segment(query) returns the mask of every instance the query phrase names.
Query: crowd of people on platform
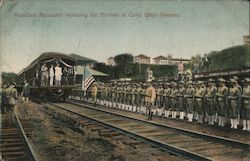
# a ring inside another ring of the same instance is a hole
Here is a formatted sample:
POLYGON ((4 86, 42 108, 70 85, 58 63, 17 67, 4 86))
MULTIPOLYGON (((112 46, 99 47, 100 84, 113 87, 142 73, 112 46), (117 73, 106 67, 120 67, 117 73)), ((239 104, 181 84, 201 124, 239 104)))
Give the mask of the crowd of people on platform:
POLYGON ((222 78, 217 79, 219 80, 209 79, 206 81, 200 81, 192 82, 194 81, 152 82, 120 82, 94 83, 88 92, 86 100, 98 104, 114 108, 147 114, 150 121, 153 115, 156 115, 176 119, 184 120, 190 122, 205 123, 212 126, 229 127, 236 129, 241 129, 250 131, 250 78, 245 78, 241 81, 243 87, 239 85, 239 79, 235 76, 227 81, 222 78))
MULTIPOLYGON (((54 64, 47 65, 45 62, 41 67, 40 71, 41 75, 41 86, 61 86, 63 84, 68 85, 69 85, 69 76, 72 75, 73 72, 71 68, 67 68, 66 66, 62 68, 59 63, 56 63, 55 67, 54 64), (62 83, 62 77, 64 82, 62 83)), ((40 74, 37 74, 37 78, 38 76, 40 74)), ((38 70, 37 73, 39 72, 38 70)))

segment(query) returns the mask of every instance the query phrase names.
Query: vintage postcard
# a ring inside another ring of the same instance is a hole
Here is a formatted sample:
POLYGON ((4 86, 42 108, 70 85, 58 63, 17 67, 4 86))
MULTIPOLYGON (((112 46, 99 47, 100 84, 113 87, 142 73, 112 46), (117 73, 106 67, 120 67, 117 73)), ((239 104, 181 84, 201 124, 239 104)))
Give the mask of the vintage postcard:
POLYGON ((61 0, 0 0, 0 101, 0 161, 137 161, 173 161, 192 160, 245 161, 250 160, 250 42, 249 23, 250 6, 249 0, 61 0))

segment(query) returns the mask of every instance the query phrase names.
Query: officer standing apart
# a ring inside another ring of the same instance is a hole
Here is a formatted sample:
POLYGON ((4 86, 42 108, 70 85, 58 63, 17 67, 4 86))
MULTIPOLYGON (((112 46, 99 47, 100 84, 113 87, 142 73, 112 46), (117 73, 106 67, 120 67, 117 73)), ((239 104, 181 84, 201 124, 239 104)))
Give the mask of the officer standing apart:
POLYGON ((14 109, 16 104, 16 100, 18 97, 16 88, 16 84, 14 81, 6 90, 6 96, 8 101, 6 107, 6 122, 9 127, 13 127, 14 126, 13 122, 14 124, 14 109))
POLYGON ((25 79, 23 88, 22 93, 23 99, 22 97, 23 101, 29 101, 30 87, 27 81, 25 79))
POLYGON ((92 104, 93 102, 95 107, 96 106, 97 94, 98 88, 97 87, 97 83, 95 82, 94 81, 93 86, 91 93, 92 99, 92 104))
POLYGON ((152 111, 152 106, 154 105, 156 96, 156 92, 154 87, 152 86, 150 82, 147 83, 146 95, 145 100, 148 116, 147 120, 148 118, 148 120, 152 120, 152 113, 151 109, 152 111))

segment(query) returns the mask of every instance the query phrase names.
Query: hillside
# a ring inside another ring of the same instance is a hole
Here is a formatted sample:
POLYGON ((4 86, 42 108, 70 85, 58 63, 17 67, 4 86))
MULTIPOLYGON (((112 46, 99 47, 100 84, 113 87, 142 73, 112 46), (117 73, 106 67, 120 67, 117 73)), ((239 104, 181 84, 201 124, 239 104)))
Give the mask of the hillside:
POLYGON ((211 62, 209 69, 211 70, 230 69, 246 67, 249 67, 250 65, 250 47, 245 45, 241 45, 243 46, 237 46, 228 48, 218 52, 211 52, 208 57, 210 58, 211 62))

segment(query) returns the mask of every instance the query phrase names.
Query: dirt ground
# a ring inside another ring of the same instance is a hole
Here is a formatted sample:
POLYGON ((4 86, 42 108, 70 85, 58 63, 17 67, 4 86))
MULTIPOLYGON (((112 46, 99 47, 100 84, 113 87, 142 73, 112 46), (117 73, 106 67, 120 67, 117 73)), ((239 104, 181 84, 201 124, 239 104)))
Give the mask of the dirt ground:
MULTIPOLYGON (((17 106, 19 117, 23 119, 29 119, 32 121, 34 128, 30 138, 31 143, 37 155, 39 160, 44 161, 115 161, 164 161, 166 160, 171 161, 184 160, 184 158, 172 155, 166 152, 161 151, 146 144, 144 144, 141 146, 132 146, 123 141, 116 139, 104 137, 99 135, 98 132, 90 131, 92 130, 87 128, 81 127, 77 127, 71 123, 63 119, 59 120, 58 117, 61 117, 55 114, 50 114, 43 105, 41 105, 31 102, 25 102, 19 101, 17 106)), ((133 139, 127 137, 127 141, 129 142, 133 139)))

